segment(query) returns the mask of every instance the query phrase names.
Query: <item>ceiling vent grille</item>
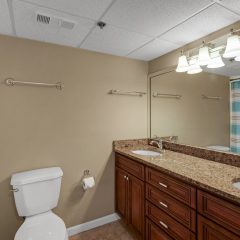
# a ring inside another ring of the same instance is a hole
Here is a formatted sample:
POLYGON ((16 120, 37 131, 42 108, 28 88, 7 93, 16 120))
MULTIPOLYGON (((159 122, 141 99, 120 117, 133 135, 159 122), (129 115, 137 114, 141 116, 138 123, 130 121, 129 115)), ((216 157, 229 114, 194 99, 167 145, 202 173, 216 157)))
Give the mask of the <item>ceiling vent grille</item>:
POLYGON ((39 14, 37 14, 37 22, 40 23, 45 24, 49 24, 51 19, 50 17, 45 15, 39 14))
POLYGON ((61 27, 67 29, 71 30, 72 29, 74 28, 75 24, 76 23, 66 20, 61 20, 61 27))

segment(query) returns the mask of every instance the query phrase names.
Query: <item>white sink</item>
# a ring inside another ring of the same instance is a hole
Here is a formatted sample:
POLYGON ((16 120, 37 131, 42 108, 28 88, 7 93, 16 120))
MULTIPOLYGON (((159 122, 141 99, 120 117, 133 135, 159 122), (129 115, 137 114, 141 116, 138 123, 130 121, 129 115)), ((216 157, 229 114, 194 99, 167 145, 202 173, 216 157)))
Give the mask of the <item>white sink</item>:
POLYGON ((158 152, 146 150, 134 150, 132 151, 135 155, 136 154, 144 156, 152 156, 153 157, 162 155, 158 152))
POLYGON ((240 180, 235 182, 233 184, 234 187, 240 190, 240 180))

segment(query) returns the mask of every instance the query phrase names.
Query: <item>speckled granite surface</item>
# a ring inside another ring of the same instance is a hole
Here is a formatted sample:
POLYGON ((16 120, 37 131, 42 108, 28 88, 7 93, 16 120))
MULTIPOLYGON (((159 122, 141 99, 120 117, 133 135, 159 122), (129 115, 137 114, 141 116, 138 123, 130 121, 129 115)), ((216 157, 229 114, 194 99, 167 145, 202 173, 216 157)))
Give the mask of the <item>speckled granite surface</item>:
POLYGON ((229 152, 221 152, 203 148, 191 146, 166 142, 163 143, 164 148, 173 151, 183 153, 205 159, 222 163, 228 164, 234 166, 240 167, 240 155, 229 152))
POLYGON ((147 145, 147 140, 130 140, 128 141, 114 141, 114 151, 121 154, 129 157, 148 166, 153 167, 171 175, 203 189, 207 190, 226 198, 240 205, 240 190, 232 186, 232 182, 238 179, 240 180, 240 168, 234 166, 228 165, 213 161, 210 161, 205 159, 176 152, 167 150, 161 156, 155 157, 147 157, 135 154, 130 151, 138 149, 144 149, 157 151, 157 148, 147 145))

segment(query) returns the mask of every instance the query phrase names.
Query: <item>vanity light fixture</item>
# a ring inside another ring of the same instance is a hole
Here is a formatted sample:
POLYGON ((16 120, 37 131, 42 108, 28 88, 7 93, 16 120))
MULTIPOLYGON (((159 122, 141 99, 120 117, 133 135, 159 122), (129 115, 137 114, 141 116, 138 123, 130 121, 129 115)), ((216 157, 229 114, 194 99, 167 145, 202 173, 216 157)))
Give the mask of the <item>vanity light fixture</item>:
POLYGON ((202 72, 202 68, 198 65, 197 59, 191 59, 189 62, 189 68, 187 72, 189 74, 196 74, 202 72))
POLYGON ((217 52, 214 52, 211 54, 211 58, 209 64, 208 63, 207 68, 219 68, 225 66, 224 62, 223 62, 222 58, 219 53, 219 51, 215 51, 217 52))
POLYGON ((209 49, 207 45, 206 47, 204 41, 203 43, 203 48, 202 46, 199 50, 198 59, 198 65, 201 66, 205 66, 209 64, 210 60, 209 49))
POLYGON ((176 69, 176 72, 184 72, 188 71, 189 67, 189 66, 186 55, 183 55, 183 51, 182 50, 181 55, 178 60, 178 65, 176 69))
POLYGON ((233 30, 230 31, 232 32, 231 35, 228 37, 227 42, 227 43, 225 51, 223 55, 224 58, 234 58, 238 56, 240 56, 240 42, 239 37, 236 33, 235 35, 233 30))
POLYGON ((220 38, 207 43, 203 42, 202 46, 199 48, 195 48, 187 51, 187 56, 181 52, 181 55, 178 60, 178 65, 175 72, 186 72, 189 74, 193 74, 202 72, 201 66, 207 66, 207 68, 219 68, 225 66, 225 64, 222 57, 226 58, 230 58, 230 60, 236 61, 240 61, 240 29, 231 29, 231 35, 227 37, 227 43, 221 42, 226 40, 226 35, 220 38), (222 53, 225 48, 225 51, 222 55, 222 53))

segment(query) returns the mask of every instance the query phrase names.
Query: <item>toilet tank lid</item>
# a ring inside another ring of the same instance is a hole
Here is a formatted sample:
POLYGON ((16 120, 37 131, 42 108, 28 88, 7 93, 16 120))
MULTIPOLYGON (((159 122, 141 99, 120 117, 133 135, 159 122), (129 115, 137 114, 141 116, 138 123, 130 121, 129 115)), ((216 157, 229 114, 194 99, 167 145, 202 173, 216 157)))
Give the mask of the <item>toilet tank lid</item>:
POLYGON ((63 172, 61 168, 59 167, 52 167, 50 168, 37 169, 35 170, 27 171, 13 174, 11 178, 11 185, 23 185, 32 183, 37 182, 58 178, 63 176, 63 172))

